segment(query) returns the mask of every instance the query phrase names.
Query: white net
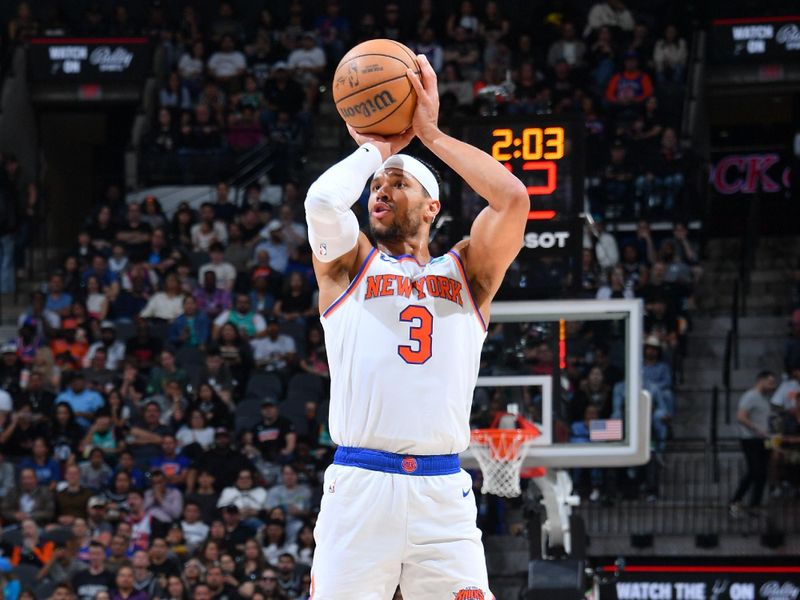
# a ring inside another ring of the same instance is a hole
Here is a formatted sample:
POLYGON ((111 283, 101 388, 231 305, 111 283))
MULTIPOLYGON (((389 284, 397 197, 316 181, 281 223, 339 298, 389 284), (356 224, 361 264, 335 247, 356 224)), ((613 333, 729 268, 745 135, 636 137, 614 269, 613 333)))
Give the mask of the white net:
POLYGON ((517 429, 509 430, 476 430, 472 432, 472 440, 471 449, 478 462, 483 474, 482 492, 508 498, 521 495, 520 480, 521 465, 536 436, 525 430, 517 429))

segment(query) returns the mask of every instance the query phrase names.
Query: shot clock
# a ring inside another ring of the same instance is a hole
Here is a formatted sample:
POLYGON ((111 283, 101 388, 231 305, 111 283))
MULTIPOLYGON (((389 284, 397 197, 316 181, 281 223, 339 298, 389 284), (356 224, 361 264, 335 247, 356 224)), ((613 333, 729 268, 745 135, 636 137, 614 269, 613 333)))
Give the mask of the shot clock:
MULTIPOLYGON (((544 298, 571 295, 580 289, 580 270, 582 246, 581 213, 583 206, 584 128, 582 120, 554 115, 534 115, 527 117, 494 117, 461 121, 460 138, 490 154, 525 184, 531 203, 524 245, 517 262, 517 272, 511 271, 500 296, 507 298, 544 298)), ((483 204, 466 186, 461 193, 463 223, 469 224, 483 204)))

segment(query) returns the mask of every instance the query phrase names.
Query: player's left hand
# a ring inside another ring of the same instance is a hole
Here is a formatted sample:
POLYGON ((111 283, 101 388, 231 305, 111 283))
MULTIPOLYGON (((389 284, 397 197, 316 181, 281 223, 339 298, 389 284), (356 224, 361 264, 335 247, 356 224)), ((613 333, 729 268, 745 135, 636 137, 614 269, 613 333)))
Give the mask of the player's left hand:
POLYGON ((438 91, 437 77, 425 54, 419 54, 417 58, 420 69, 420 77, 416 76, 411 69, 407 69, 407 76, 416 92, 417 98, 417 103, 412 122, 412 126, 420 140, 424 142, 426 139, 430 139, 438 133, 439 96, 438 91))

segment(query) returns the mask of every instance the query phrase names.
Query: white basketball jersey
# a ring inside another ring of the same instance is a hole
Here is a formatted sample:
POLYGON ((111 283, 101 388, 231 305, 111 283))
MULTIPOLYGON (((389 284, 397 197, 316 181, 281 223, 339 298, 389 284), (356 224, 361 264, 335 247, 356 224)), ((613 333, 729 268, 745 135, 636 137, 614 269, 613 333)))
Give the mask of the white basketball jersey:
POLYGON ((401 453, 425 455, 459 453, 467 448, 470 434, 469 421, 473 392, 478 374, 481 350, 486 334, 485 324, 472 295, 460 257, 453 251, 422 266, 411 256, 394 257, 373 249, 346 291, 326 310, 322 317, 331 376, 330 433, 335 444, 401 453))

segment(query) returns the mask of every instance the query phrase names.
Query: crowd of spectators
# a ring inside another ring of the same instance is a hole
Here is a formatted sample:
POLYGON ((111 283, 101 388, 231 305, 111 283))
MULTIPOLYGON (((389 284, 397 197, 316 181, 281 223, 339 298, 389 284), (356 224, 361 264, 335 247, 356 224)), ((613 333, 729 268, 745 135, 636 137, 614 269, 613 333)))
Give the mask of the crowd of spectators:
MULTIPOLYGON (((314 135, 314 114, 338 59, 355 43, 375 37, 397 38, 428 57, 439 74, 443 125, 454 115, 565 113, 581 116, 586 122, 588 191, 596 225, 585 237, 582 295, 600 298, 643 297, 647 309, 644 379, 656 402, 654 429, 663 448, 674 409, 671 377, 688 324, 692 285, 701 273, 685 225, 678 222, 670 238, 655 243, 645 219, 630 241, 605 231, 604 218, 648 216, 677 207, 683 190, 683 158, 662 101, 683 85, 687 45, 667 14, 633 13, 621 0, 565 2, 516 14, 511 2, 474 2, 371 5, 328 1, 316 12, 298 0, 283 5, 253 8, 222 0, 211 10, 203 3, 117 3, 110 12, 94 2, 83 9, 55 1, 39 14, 21 1, 6 30, 13 43, 41 33, 148 35, 165 61, 155 117, 143 142, 148 151, 178 156, 247 150, 263 142, 284 159, 275 175, 283 194, 269 201, 258 183, 245 189, 240 203, 224 183, 197 210, 185 203, 166 215, 155 197, 127 204, 119 187, 111 185, 86 220, 74 246, 20 315, 18 335, 0 348, 0 516, 4 524, 0 575, 15 567, 17 598, 38 587, 40 598, 307 598, 314 545, 312 531, 320 496, 320 475, 330 459, 331 443, 326 427, 327 366, 302 209, 298 164, 314 135)), ((564 416, 564 437, 580 435, 580 422, 619 415, 619 374, 608 347, 595 343, 575 350, 569 373, 570 410, 564 416)), ((0 238, 24 239, 29 193, 16 190, 19 224, 0 238)), ((554 358, 535 342, 525 356, 526 368, 537 373, 554 358)), ((610 486, 600 478, 591 488, 597 498, 610 486)))

